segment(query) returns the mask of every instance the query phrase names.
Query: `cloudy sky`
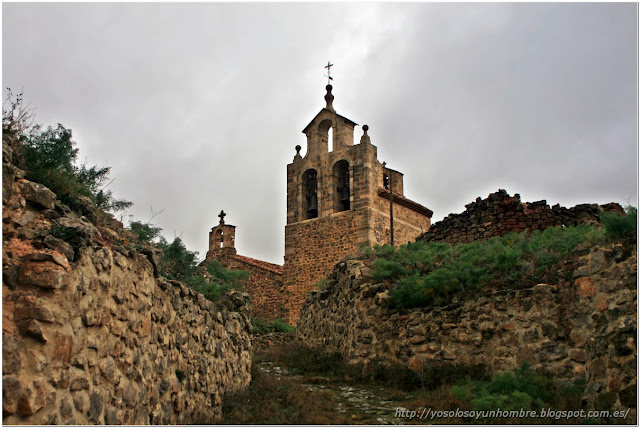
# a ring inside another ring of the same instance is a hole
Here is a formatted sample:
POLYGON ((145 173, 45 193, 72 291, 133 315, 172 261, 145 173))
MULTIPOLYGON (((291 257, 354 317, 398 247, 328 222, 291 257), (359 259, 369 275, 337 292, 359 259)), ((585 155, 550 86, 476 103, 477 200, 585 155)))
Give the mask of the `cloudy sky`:
MULTIPOLYGON (((526 201, 544 200, 569 206, 584 202, 637 204, 637 15, 637 4, 555 4, 357 3, 277 3, 107 4, 2 3, 2 84, 24 94, 36 111, 38 123, 71 127, 83 161, 112 167, 112 190, 117 196, 136 203, 122 218, 148 221, 155 212, 154 224, 163 228, 165 237, 182 236, 188 248, 205 255, 209 232, 222 208, 228 213, 227 223, 237 225, 236 246, 241 254, 282 264, 286 215, 286 165, 292 161, 297 143, 306 150, 302 129, 324 105, 325 64, 331 60, 336 111, 361 125, 367 124, 381 161, 405 174, 405 195, 434 210, 434 221, 464 209, 464 204, 502 188, 526 201)), ((355 142, 363 132, 357 126, 355 142)))

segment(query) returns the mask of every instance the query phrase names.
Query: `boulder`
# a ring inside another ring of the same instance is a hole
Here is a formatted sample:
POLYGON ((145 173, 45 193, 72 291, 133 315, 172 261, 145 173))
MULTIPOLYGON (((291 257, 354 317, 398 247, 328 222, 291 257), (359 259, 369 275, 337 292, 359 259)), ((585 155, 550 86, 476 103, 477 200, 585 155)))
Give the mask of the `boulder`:
POLYGON ((54 207, 56 195, 49 189, 42 184, 24 180, 21 184, 21 191, 23 196, 26 200, 43 207, 47 209, 53 209, 54 207))

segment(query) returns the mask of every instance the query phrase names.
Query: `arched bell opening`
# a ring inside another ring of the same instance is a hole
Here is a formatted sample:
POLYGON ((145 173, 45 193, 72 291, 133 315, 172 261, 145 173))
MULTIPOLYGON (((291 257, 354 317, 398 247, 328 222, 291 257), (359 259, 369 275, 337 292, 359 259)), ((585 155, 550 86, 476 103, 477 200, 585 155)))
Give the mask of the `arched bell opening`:
POLYGON ((340 160, 335 164, 333 174, 335 187, 334 198, 334 211, 337 212, 347 211, 351 209, 351 188, 349 168, 349 163, 345 160, 340 160))
POLYGON ((314 169, 308 169, 303 175, 302 186, 303 195, 302 202, 303 214, 305 219, 317 218, 319 210, 317 175, 317 171, 314 169))

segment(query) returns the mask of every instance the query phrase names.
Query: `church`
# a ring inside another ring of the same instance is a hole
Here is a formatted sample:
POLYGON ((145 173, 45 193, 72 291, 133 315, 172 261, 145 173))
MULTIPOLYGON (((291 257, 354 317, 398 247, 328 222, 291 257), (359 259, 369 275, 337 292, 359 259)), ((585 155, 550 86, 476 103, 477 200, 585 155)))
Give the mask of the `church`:
POLYGON ((223 211, 218 225, 212 228, 209 237, 209 248, 204 262, 215 260, 230 268, 247 270, 251 275, 244 287, 251 297, 252 316, 269 320, 280 319, 295 325, 306 297, 343 257, 356 254, 361 248, 382 244, 402 245, 415 240, 430 228, 432 211, 420 204, 405 197, 403 190, 403 174, 386 166, 377 159, 377 147, 371 143, 367 125, 363 125, 359 143, 354 145, 355 122, 337 113, 333 106, 334 98, 330 83, 326 88, 325 105, 302 131, 306 135, 307 149, 304 157, 300 155, 301 146, 297 145, 293 162, 287 165, 287 220, 285 228, 285 253, 283 267, 237 254, 235 247, 235 226, 225 224, 223 211))

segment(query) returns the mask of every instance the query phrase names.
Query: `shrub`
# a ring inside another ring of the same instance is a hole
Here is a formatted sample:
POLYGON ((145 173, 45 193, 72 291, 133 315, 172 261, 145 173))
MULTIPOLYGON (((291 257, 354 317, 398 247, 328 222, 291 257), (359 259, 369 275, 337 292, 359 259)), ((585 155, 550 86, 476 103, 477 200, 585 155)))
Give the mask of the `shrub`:
POLYGON ((614 212, 603 212, 600 219, 605 229, 607 236, 615 240, 629 239, 631 238, 636 239, 637 235, 637 208, 632 206, 627 206, 625 209, 625 216, 614 212))
POLYGON ((82 206, 78 203, 78 196, 85 196, 91 199, 96 206, 106 212, 116 212, 130 207, 133 203, 123 200, 116 200, 110 191, 103 188, 109 181, 110 167, 86 166, 85 164, 77 165, 78 148, 73 147, 77 144, 72 140, 72 131, 59 124, 55 128, 49 127, 43 131, 41 125, 34 125, 29 132, 20 138, 21 167, 27 171, 26 178, 44 185, 51 189, 61 201, 73 209, 78 209, 82 206))
POLYGON ((562 262, 568 258, 582 242, 594 243, 603 241, 603 232, 592 226, 556 227, 531 233, 511 233, 504 236, 452 246, 446 243, 412 243, 398 247, 378 246, 372 250, 376 257, 373 263, 372 277, 374 281, 386 281, 390 287, 390 295, 397 308, 406 308, 444 305, 460 298, 470 298, 488 290, 529 287, 541 282, 553 282, 566 277, 566 272, 560 277, 562 262))
POLYGON ((275 332, 282 332, 291 333, 296 331, 296 327, 284 322, 280 319, 276 319, 273 323, 273 328, 275 332))
POLYGON ((144 223, 136 221, 132 221, 129 225, 129 230, 134 233, 140 242, 151 243, 155 240, 160 237, 162 229, 154 226, 149 223, 144 223))
POLYGON ((451 392, 457 398, 464 401, 470 401, 474 410, 494 410, 499 408, 506 411, 523 409, 528 410, 542 408, 546 405, 554 403, 557 397, 553 383, 550 379, 537 375, 529 369, 528 363, 524 362, 520 367, 513 372, 508 372, 495 374, 491 381, 473 381, 469 379, 452 387, 451 392))

